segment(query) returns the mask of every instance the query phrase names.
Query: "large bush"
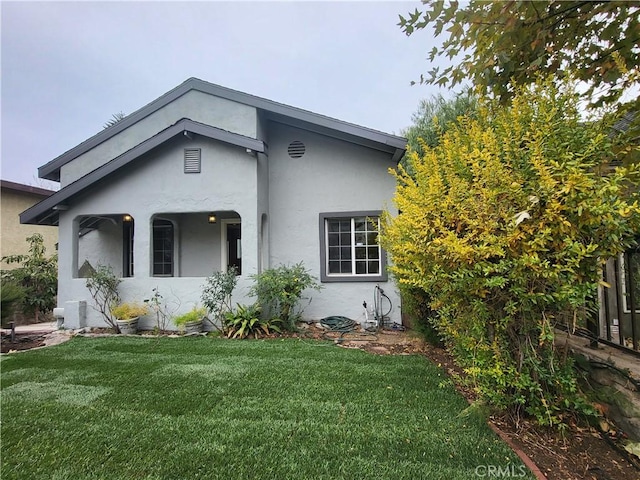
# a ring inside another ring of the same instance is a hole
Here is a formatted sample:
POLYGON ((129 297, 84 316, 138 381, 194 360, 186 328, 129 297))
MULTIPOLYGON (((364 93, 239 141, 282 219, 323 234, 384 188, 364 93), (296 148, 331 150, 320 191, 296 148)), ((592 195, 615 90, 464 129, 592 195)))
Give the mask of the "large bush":
POLYGON ((250 291, 251 296, 256 296, 264 316, 269 319, 279 319, 284 329, 291 331, 295 330, 295 322, 301 317, 302 309, 301 303, 303 292, 308 289, 320 290, 322 288, 304 266, 303 261, 292 266, 284 265, 265 270, 261 273, 251 277, 255 282, 250 291))
POLYGON ((627 249, 640 225, 637 187, 638 169, 609 169, 606 164, 613 159, 615 138, 606 122, 585 122, 580 118, 577 99, 566 86, 556 87, 550 82, 538 81, 534 86, 517 90, 512 104, 504 108, 482 99, 475 119, 463 120, 444 134, 439 145, 420 156, 410 153, 416 174, 413 178, 399 169, 395 203, 402 213, 395 218, 385 213, 380 240, 395 261, 391 269, 403 291, 419 289, 430 297, 430 306, 438 313, 430 318, 480 392, 492 405, 521 407, 547 425, 561 422, 563 410, 584 410, 570 362, 554 345, 554 323, 561 320, 576 323, 584 321, 598 285, 601 260, 627 249))

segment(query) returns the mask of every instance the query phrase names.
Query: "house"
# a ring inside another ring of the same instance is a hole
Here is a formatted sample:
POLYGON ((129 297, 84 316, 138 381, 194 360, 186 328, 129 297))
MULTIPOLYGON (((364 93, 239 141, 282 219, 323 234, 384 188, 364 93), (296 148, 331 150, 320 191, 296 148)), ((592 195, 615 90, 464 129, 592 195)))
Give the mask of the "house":
MULTIPOLYGON (((42 234, 47 255, 55 254, 58 240, 58 235, 56 226, 38 225, 21 225, 19 216, 21 212, 55 193, 54 191, 5 180, 0 180, 0 216, 2 220, 0 230, 0 256, 19 255, 28 254, 29 245, 25 239, 35 233, 42 234)), ((7 264, 3 261, 0 268, 7 270, 19 267, 18 263, 7 264)))
MULTIPOLYGON (((599 308, 597 321, 591 325, 592 334, 603 343, 613 346, 636 351, 640 351, 640 232, 636 239, 636 245, 617 257, 608 259, 603 267, 602 276, 602 282, 598 289, 599 308)), ((612 138, 621 134, 628 134, 628 143, 637 147, 640 143, 638 116, 636 111, 629 111, 624 115, 613 125, 610 134, 612 138)), ((609 168, 614 169, 622 165, 640 161, 637 149, 631 149, 621 160, 611 163, 609 168)), ((639 187, 635 185, 636 191, 639 187)))
POLYGON ((376 222, 382 209, 391 207, 396 182, 387 169, 396 167, 406 148, 405 139, 192 78, 41 167, 39 177, 61 182, 61 190, 21 214, 22 223, 59 226, 59 306, 64 308, 66 327, 105 326, 93 307, 83 276, 98 264, 110 265, 122 279, 121 290, 124 300, 147 299, 155 286, 163 296, 178 300, 182 312, 198 303, 204 278, 234 264, 240 272, 233 302, 250 303, 256 299, 248 296, 252 276, 267 268, 301 262, 323 283, 323 290, 314 293, 303 314, 310 320, 338 314, 363 321, 363 302, 373 303, 375 285, 379 285, 388 298, 383 308, 390 321, 401 323, 399 296, 386 273, 387 258, 376 242, 376 222))

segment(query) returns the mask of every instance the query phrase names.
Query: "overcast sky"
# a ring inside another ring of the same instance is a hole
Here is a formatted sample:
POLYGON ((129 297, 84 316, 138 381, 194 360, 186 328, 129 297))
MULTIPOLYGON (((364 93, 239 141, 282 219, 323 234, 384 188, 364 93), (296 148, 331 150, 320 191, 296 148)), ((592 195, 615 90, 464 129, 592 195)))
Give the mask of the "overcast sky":
POLYGON ((1 156, 1 179, 37 185, 37 168, 102 130, 103 125, 117 112, 131 113, 193 76, 223 86, 397 135, 411 123, 411 117, 420 100, 438 92, 433 86, 410 86, 410 82, 431 68, 425 57, 435 42, 425 30, 407 38, 397 26, 398 16, 421 6, 419 2, 108 2, 1 2, 1 156))

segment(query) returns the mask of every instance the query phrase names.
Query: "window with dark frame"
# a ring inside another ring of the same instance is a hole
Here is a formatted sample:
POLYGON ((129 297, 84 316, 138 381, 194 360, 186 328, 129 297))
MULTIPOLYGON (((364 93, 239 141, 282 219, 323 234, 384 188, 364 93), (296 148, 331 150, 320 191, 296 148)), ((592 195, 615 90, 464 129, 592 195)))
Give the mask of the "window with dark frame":
POLYGON ((380 211, 370 212, 330 213, 320 215, 321 241, 321 278, 322 282, 341 281, 386 281, 386 273, 385 269, 386 257, 377 242, 380 211))
POLYGON ((129 219, 123 221, 123 277, 134 277, 134 261, 133 257, 134 247, 134 219, 129 217, 129 219))
POLYGON ((153 220, 153 276, 173 276, 174 250, 174 228, 171 221, 159 219, 153 220))

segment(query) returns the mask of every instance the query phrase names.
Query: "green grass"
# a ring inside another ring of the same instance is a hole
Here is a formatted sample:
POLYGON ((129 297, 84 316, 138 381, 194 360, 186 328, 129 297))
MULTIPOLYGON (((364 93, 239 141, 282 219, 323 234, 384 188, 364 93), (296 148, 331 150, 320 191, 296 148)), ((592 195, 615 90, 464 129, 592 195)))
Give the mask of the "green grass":
POLYGON ((420 356, 374 356, 358 350, 341 349, 327 343, 296 340, 236 341, 206 338, 154 339, 112 337, 96 339, 78 338, 56 347, 1 357, 2 479, 359 479, 473 479, 478 466, 521 468, 521 462, 491 431, 480 417, 461 414, 468 406, 439 369, 420 356))

